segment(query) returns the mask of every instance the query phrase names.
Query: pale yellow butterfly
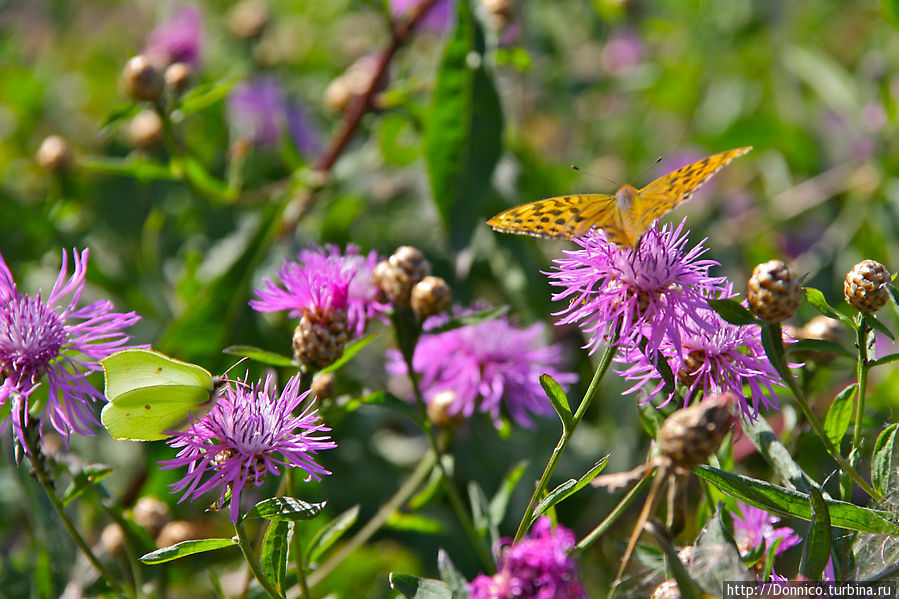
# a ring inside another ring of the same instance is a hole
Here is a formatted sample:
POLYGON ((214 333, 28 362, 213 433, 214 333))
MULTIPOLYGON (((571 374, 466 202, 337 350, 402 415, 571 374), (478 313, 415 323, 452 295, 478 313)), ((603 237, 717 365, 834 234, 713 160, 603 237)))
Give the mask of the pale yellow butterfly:
POLYGON ((742 147, 713 155, 676 170, 653 181, 641 189, 625 184, 613 195, 603 194, 579 194, 555 197, 523 204, 504 211, 490 219, 487 224, 500 232, 532 235, 537 237, 570 239, 584 235, 594 226, 604 230, 609 240, 623 247, 636 247, 641 236, 655 220, 690 198, 699 187, 733 159, 749 152, 752 147, 742 147))

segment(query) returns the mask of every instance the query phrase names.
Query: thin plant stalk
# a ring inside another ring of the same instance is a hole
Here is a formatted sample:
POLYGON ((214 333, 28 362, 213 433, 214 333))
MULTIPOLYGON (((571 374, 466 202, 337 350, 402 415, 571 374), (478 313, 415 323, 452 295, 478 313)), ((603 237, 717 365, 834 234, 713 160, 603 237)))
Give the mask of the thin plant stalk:
MULTIPOLYGON (((309 588, 306 577, 303 561, 303 553, 299 536, 295 530, 291 543, 294 554, 295 566, 295 572, 300 592, 301 599, 311 599, 309 588)), ((294 470, 291 468, 287 470, 286 476, 288 493, 292 496, 296 493, 294 470)))
POLYGON ((257 556, 255 554, 242 522, 238 521, 234 526, 238 538, 239 546, 250 569, 257 580, 266 592, 272 597, 281 598, 282 596, 273 586, 263 572, 257 556))
POLYGON ((867 376, 869 368, 868 361, 868 340, 871 330, 862 317, 857 329, 857 339, 856 343, 858 352, 857 369, 857 375, 858 385, 854 413, 853 441, 852 446, 853 450, 858 450, 861 443, 862 426, 865 407, 867 376))
POLYGON ((651 478, 649 470, 641 479, 621 500, 603 521, 600 523, 580 541, 572 548, 572 553, 580 553, 589 547, 614 525, 614 524, 625 512, 627 508, 631 505, 642 490, 649 484, 651 478))
POLYGON ((536 507, 546 490, 550 479, 577 427, 596 395, 600 382, 610 366, 617 349, 617 343, 620 327, 616 327, 613 334, 602 355, 592 380, 568 427, 563 427, 563 432, 546 466, 528 505, 520 523, 513 542, 518 542, 528 530, 536 507))

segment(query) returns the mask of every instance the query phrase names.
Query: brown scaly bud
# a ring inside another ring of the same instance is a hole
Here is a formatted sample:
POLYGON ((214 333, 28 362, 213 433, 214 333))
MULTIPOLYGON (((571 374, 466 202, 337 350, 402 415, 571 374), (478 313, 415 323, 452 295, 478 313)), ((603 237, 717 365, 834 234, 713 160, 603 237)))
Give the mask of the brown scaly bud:
POLYGON ((147 530, 150 535, 154 537, 160 533, 165 525, 171 521, 171 514, 168 505, 155 497, 145 496, 137 500, 133 509, 132 518, 137 524, 147 530))
POLYGON ((198 526, 192 522, 176 520, 168 523, 163 527, 156 539, 156 544, 158 548, 167 547, 185 541, 198 539, 202 536, 202 532, 198 526))
POLYGON ((455 392, 451 390, 445 390, 437 393, 430 398, 427 407, 427 415, 429 420, 438 427, 445 428, 453 428, 464 422, 464 416, 461 411, 451 414, 449 409, 456 401, 457 397, 455 392))
POLYGON ((131 58, 126 64, 123 71, 123 80, 126 93, 135 100, 156 101, 162 93, 164 81, 159 69, 145 56, 138 55, 131 58))
POLYGON ((267 3, 263 0, 245 0, 234 5, 228 12, 226 17, 229 30, 238 37, 249 39, 258 37, 269 22, 269 9, 267 3))
POLYGON ((716 452, 722 440, 735 422, 731 409, 736 400, 732 394, 725 393, 693 406, 678 410, 665 420, 660 431, 660 445, 661 453, 672 461, 674 467, 691 468, 705 462, 708 457, 716 452))
POLYGON ((681 599, 681 594, 677 583, 674 579, 670 579, 664 581, 654 589, 650 597, 652 599, 681 599))
POLYGON ((100 544, 108 554, 113 556, 120 555, 124 552, 124 533, 120 525, 116 523, 111 523, 104 528, 100 536, 100 544))
POLYGON ((35 156, 36 160, 41 167, 53 172, 61 172, 71 165, 72 159, 72 155, 71 150, 66 140, 60 136, 56 135, 51 135, 44 139, 39 148, 35 156))
POLYGON ((385 261, 380 262, 376 267, 373 273, 373 277, 376 283, 381 289, 389 301, 399 306, 409 307, 411 298, 412 288, 430 273, 430 264, 419 249, 409 246, 401 246, 385 261))
POLYGON ((429 275, 425 277, 412 288, 410 303, 413 309, 422 319, 442 313, 450 307, 451 301, 451 292, 449 286, 443 278, 429 275))
POLYGON ((801 290, 797 276, 786 264, 778 260, 772 260, 756 266, 748 282, 747 295, 750 310, 759 318, 767 322, 780 322, 792 316, 795 312, 800 302, 801 296, 801 290))
POLYGON ((130 142, 134 147, 144 150, 150 150, 160 146, 162 139, 163 122, 158 113, 154 110, 143 110, 133 117, 128 126, 127 131, 127 135, 130 142))
POLYGON ((185 91, 189 85, 192 74, 192 68, 189 64, 181 62, 177 62, 168 66, 164 73, 164 78, 165 86, 178 96, 185 91))
POLYGON ((323 368, 331 364, 341 356, 349 339, 347 315, 346 310, 332 309, 321 315, 311 314, 304 314, 294 332, 293 341, 294 356, 302 364, 319 368, 323 368))
POLYGON ((704 358, 703 353, 699 350, 692 350, 685 357, 684 362, 677 374, 680 383, 688 387, 692 385, 698 374, 698 370, 704 362, 704 358))
POLYGON ((333 398, 335 394, 335 376, 331 373, 326 373, 318 376, 312 381, 311 386, 312 393, 318 401, 321 401, 333 398))
POLYGON ((888 270, 880 263, 873 260, 864 260, 857 264, 853 268, 846 276, 843 287, 845 300, 861 312, 872 313, 882 308, 887 302, 889 294, 884 285, 891 281, 891 276, 888 270))

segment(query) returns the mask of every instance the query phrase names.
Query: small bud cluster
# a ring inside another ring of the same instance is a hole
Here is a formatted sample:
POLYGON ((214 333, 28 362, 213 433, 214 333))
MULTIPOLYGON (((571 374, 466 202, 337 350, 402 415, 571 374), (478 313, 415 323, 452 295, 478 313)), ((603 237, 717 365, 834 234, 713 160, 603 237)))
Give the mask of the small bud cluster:
POLYGON ((60 136, 56 135, 51 135, 44 139, 36 154, 36 161, 42 167, 52 172, 61 172, 70 166, 72 159, 72 154, 68 142, 60 136))
POLYGON ((789 318, 794 314, 799 305, 801 297, 801 290, 797 276, 786 264, 778 260, 772 260, 756 266, 748 282, 747 296, 750 309, 757 317, 767 322, 780 322, 789 318))
POLYGON ((421 251, 411 246, 401 246, 386 260, 379 263, 376 267, 373 274, 375 282, 390 302, 402 307, 409 307, 411 300, 412 288, 430 273, 431 266, 421 251))

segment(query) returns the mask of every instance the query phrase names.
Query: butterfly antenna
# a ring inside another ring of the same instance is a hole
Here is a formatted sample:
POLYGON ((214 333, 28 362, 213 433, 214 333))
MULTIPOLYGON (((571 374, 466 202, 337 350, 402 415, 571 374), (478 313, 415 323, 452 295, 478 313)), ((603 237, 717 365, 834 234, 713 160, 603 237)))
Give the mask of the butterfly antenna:
POLYGON ((658 156, 656 160, 648 167, 642 172, 638 175, 637 180, 641 179, 645 175, 653 169, 663 160, 662 156, 658 156))
POLYGON ((605 180, 617 186, 619 185, 619 183, 607 177, 589 172, 582 169, 575 164, 571 164, 570 168, 574 170, 592 177, 605 180))

